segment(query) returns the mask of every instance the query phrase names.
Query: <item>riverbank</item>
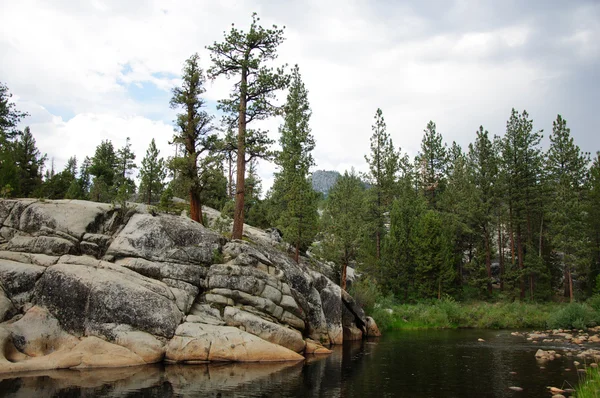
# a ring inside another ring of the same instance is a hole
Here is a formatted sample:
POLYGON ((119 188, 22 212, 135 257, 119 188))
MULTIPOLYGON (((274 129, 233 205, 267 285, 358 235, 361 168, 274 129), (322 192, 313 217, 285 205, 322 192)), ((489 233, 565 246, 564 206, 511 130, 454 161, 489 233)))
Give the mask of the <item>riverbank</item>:
POLYGON ((600 313, 598 304, 600 300, 597 296, 584 303, 531 303, 513 302, 509 303, 501 302, 496 303, 480 302, 461 303, 453 300, 444 300, 427 303, 409 304, 391 304, 387 302, 377 303, 374 307, 373 316, 381 329, 391 330, 408 329, 482 328, 491 329, 513 329, 574 328, 580 329, 600 325, 600 313))

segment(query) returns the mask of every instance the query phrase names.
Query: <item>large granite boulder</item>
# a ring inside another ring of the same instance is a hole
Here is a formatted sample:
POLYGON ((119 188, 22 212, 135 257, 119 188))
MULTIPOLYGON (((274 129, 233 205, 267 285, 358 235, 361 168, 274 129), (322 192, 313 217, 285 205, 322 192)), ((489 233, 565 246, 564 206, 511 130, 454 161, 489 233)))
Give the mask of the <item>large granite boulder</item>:
POLYGON ((187 218, 170 215, 134 214, 125 226, 114 239, 110 245, 106 254, 115 258, 128 257, 139 257, 153 261, 166 261, 196 264, 211 264, 216 255, 218 255, 223 239, 220 235, 187 218))
POLYGON ((153 214, 143 206, 123 209, 109 205, 80 201, 44 201, 24 200, 0 200, 0 323, 0 372, 8 372, 70 368, 132 366, 163 361, 191 363, 201 361, 298 361, 304 355, 330 353, 324 346, 379 333, 373 320, 367 317, 350 296, 319 271, 323 267, 314 259, 295 262, 281 247, 274 230, 266 232, 248 226, 245 231, 248 241, 228 241, 219 234, 181 216, 153 214))
POLYGON ((175 298, 169 287, 162 282, 143 277, 127 269, 114 265, 101 264, 97 267, 78 264, 66 264, 60 263, 47 269, 37 284, 35 294, 35 302, 49 310, 60 322, 67 331, 78 334, 84 334, 86 329, 96 324, 108 323, 127 324, 139 330, 167 338, 171 338, 183 318, 183 314, 176 305, 175 298))
POLYGON ((175 337, 168 344, 165 359, 176 362, 230 361, 249 362, 303 360, 302 356, 280 345, 274 344, 234 327, 217 326, 194 323, 184 323, 178 327, 175 337))

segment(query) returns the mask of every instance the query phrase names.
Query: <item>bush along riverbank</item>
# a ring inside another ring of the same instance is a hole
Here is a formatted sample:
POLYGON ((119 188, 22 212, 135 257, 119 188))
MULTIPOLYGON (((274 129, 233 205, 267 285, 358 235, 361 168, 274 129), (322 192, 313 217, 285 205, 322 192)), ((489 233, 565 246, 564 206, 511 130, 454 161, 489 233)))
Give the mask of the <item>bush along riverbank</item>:
POLYGON ((480 302, 461 303, 450 299, 446 299, 414 304, 395 304, 391 298, 380 299, 376 302, 367 305, 380 328, 389 330, 408 329, 449 328, 534 329, 584 329, 600 325, 600 296, 595 296, 582 303, 548 303, 500 302, 496 303, 480 302))

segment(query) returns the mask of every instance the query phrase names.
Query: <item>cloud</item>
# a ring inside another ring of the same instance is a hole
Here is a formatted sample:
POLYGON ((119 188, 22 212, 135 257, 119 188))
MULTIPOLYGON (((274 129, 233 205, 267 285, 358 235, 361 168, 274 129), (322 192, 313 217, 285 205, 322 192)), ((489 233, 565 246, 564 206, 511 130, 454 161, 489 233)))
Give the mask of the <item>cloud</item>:
MULTIPOLYGON (((167 143, 173 137, 173 130, 172 126, 161 121, 154 121, 138 116, 124 118, 110 114, 81 113, 65 122, 61 117, 52 115, 41 107, 35 114, 44 116, 30 123, 30 128, 36 139, 37 145, 41 152, 48 155, 49 161, 53 159, 57 171, 61 171, 69 157, 76 156, 80 165, 86 156, 93 156, 96 147, 103 140, 111 140, 116 150, 124 146, 127 136, 131 138, 132 149, 136 155, 136 164, 140 164, 153 137, 162 157, 166 158, 173 155, 173 148, 167 143)), ((51 167, 49 162, 46 167, 51 167)))
MULTIPOLYGON (((395 144, 414 156, 419 150, 423 130, 429 120, 434 120, 448 144, 455 140, 464 147, 473 139, 475 131, 481 123, 493 134, 502 134, 512 107, 529 110, 537 127, 548 132, 557 113, 564 114, 580 147, 589 151, 600 149, 600 137, 594 132, 599 123, 600 5, 594 1, 553 2, 508 0, 500 5, 493 1, 449 1, 437 0, 406 2, 351 0, 281 2, 273 0, 255 2, 182 0, 177 2, 98 0, 16 1, 0 0, 0 7, 4 17, 0 29, 0 75, 32 116, 27 120, 44 151, 61 165, 72 154, 91 155, 101 139, 111 139, 118 148, 129 135, 140 161, 153 135, 166 156, 175 112, 169 108, 170 89, 178 84, 183 61, 197 51, 205 69, 211 65, 206 46, 220 40, 233 23, 246 30, 253 10, 259 13, 262 25, 286 25, 285 42, 280 46, 278 63, 298 64, 308 89, 313 115, 311 125, 317 144, 314 155, 318 169, 366 169, 363 155, 367 154, 374 112, 380 106, 395 144)), ((229 95, 233 81, 218 79, 207 83, 206 97, 212 110, 217 100, 229 95)), ((271 183, 274 166, 261 162, 259 169, 266 191, 271 183)), ((261 124, 275 140, 281 119, 275 118, 261 124)))

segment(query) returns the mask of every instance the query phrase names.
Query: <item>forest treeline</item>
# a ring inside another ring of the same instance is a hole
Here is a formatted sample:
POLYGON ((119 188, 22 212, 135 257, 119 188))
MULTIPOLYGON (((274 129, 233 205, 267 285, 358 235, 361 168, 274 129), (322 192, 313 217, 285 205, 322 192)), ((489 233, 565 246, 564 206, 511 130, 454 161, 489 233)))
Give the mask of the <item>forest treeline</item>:
POLYGON ((200 55, 194 53, 183 65, 181 86, 173 88, 170 106, 179 111, 172 140, 176 155, 163 159, 153 140, 139 164, 128 140, 122 148, 115 148, 111 140, 100 141, 93 155, 80 160, 72 156, 59 172, 38 149, 30 128, 18 129, 28 115, 17 110, 8 88, 0 83, 0 197, 70 198, 125 204, 129 199, 168 209, 174 196, 187 199, 190 218, 207 225, 201 206, 209 206, 222 211, 222 217, 209 226, 238 239, 242 237, 243 224, 280 229, 296 262, 302 252, 334 262, 340 271, 340 284, 345 288, 347 265, 355 266, 373 288, 407 301, 431 298, 485 299, 498 296, 508 299, 550 300, 562 295, 570 300, 586 297, 600 289, 600 173, 600 154, 583 153, 574 141, 565 119, 558 115, 549 134, 550 146, 544 151, 541 145, 542 134, 526 111, 511 110, 503 136, 492 135, 481 126, 474 133, 472 143, 464 148, 454 142, 448 146, 432 120, 426 125, 418 155, 414 159, 393 144, 381 108, 376 111, 372 126, 369 153, 365 155, 368 172, 345 171, 326 197, 312 189, 311 180, 315 142, 310 127, 311 109, 299 67, 272 66, 285 31, 278 28, 264 29, 255 14, 248 32, 232 27, 221 42, 207 47, 212 65, 205 73, 199 66, 200 55), (220 121, 207 111, 203 97, 206 80, 225 77, 233 82, 230 97, 219 101, 220 121), (279 130, 279 151, 274 151, 266 132, 252 126, 254 121, 278 115, 284 118, 279 130), (262 198, 261 183, 256 170, 258 158, 277 164, 273 187, 262 198), (275 104, 277 92, 288 91, 284 105, 275 104))

